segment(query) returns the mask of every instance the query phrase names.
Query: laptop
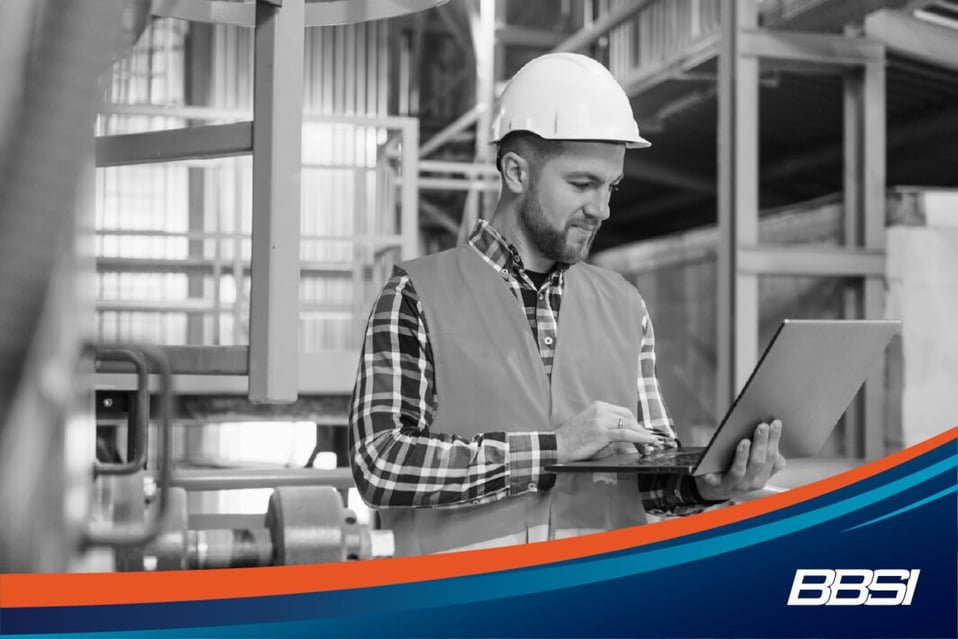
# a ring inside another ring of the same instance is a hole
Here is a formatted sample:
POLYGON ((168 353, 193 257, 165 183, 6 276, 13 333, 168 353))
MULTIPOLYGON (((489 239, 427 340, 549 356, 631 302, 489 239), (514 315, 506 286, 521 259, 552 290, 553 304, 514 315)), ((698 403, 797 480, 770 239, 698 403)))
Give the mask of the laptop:
POLYGON ((748 380, 705 447, 683 447, 656 451, 649 455, 623 454, 598 459, 552 464, 545 469, 554 472, 617 472, 701 474, 726 471, 731 464, 737 444, 744 438, 751 438, 758 423, 781 419, 783 427, 779 450, 787 458, 812 456, 818 453, 874 364, 901 326, 901 320, 783 320, 748 380))

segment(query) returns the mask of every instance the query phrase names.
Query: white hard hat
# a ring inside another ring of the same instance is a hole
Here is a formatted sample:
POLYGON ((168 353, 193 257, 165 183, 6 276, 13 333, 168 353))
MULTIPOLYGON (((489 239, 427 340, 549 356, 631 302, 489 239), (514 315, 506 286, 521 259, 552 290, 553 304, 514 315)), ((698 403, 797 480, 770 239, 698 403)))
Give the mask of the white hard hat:
POLYGON ((545 139, 562 140, 591 140, 624 142, 628 148, 645 148, 651 144, 640 136, 628 96, 607 69, 594 59, 575 53, 552 53, 535 58, 522 67, 507 84, 501 96, 491 127, 491 142, 499 142, 508 134, 515 131, 529 131, 545 139))

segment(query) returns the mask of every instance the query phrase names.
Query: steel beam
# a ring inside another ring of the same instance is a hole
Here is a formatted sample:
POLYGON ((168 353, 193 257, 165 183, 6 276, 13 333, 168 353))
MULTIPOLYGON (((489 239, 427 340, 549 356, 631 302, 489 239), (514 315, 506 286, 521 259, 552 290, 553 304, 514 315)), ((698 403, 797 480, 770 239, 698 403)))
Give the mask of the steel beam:
POLYGON ((304 21, 301 26, 313 27, 352 24, 393 18, 433 8, 449 0, 320 0, 307 3, 305 7, 304 21))
POLYGON ((500 185, 499 180, 457 178, 444 178, 420 177, 418 180, 418 188, 422 190, 454 190, 477 191, 494 191, 498 189, 500 185))
POLYGON ((399 203, 399 217, 401 225, 399 231, 402 243, 401 247, 402 259, 409 260, 420 256, 422 252, 419 247, 419 188, 417 184, 419 177, 419 121, 413 118, 407 118, 402 128, 402 173, 403 177, 399 203))
MULTIPOLYGON (((885 245, 886 169, 886 72, 884 63, 873 62, 865 65, 863 84, 863 121, 861 150, 864 166, 864 178, 862 190, 864 248, 874 250, 883 250, 885 245)), ((884 406, 886 358, 882 357, 867 378, 864 389, 864 455, 866 459, 875 459, 884 455, 886 422, 884 406)), ((885 315, 885 283, 883 277, 871 277, 864 280, 864 313, 866 319, 879 319, 885 315)))
POLYGON ((303 95, 304 0, 286 0, 281 8, 261 3, 256 6, 255 45, 253 171, 251 257, 249 379, 249 399, 254 402, 281 403, 296 400, 298 390, 298 369, 288 364, 298 356, 299 314, 300 193, 303 95))
POLYGON ((514 25, 507 25, 501 24, 495 27, 495 36, 497 43, 506 46, 518 46, 546 49, 551 49, 561 44, 564 40, 563 34, 555 32, 514 25))
MULTIPOLYGON (((218 269, 224 268, 229 265, 224 261, 218 261, 214 259, 198 258, 175 259, 155 258, 97 257, 96 262, 97 272, 146 273, 173 273, 193 275, 214 275, 218 269)), ((310 261, 301 263, 300 269, 303 274, 333 278, 349 277, 352 266, 348 263, 310 261)), ((250 270, 249 262, 243 262, 242 271, 247 274, 250 270)))
MULTIPOLYGON (((309 27, 352 24, 395 17, 432 8, 448 0, 322 0, 306 4, 300 27, 309 27)), ((254 3, 225 0, 152 0, 151 14, 155 16, 181 19, 194 22, 225 24, 253 28, 256 24, 256 7, 254 3)), ((285 5, 281 0, 257 0, 277 10, 285 5)))
POLYGON ((769 246, 739 246, 737 258, 740 272, 765 275, 826 276, 859 276, 880 277, 884 276, 885 256, 882 250, 850 249, 839 247, 808 248, 799 246, 769 246))
POLYGON ((721 47, 719 55, 718 191, 719 211, 717 341, 718 348, 716 410, 718 419, 746 381, 758 357, 758 279, 756 274, 740 272, 738 257, 740 245, 758 245, 758 147, 759 67, 757 58, 745 55, 742 50, 743 30, 756 27, 759 9, 754 1, 721 0, 721 47))
POLYGON ((679 53, 672 57, 649 66, 641 65, 632 72, 619 80, 628 95, 633 97, 667 80, 679 78, 689 71, 718 56, 721 37, 720 31, 706 36, 685 48, 679 53))
MULTIPOLYGON (((843 153, 844 161, 843 188, 844 246, 853 251, 863 245, 863 191, 866 159, 863 152, 864 122, 864 109, 863 72, 860 68, 847 71, 843 79, 843 153)), ((859 391, 845 412, 844 425, 844 454, 849 457, 862 457, 864 453, 862 442, 865 430, 864 417, 864 393, 859 391)), ((861 279, 845 282, 843 294, 843 314, 846 319, 859 319, 863 317, 863 288, 861 279)))
POLYGON ((202 126, 132 134, 101 136, 96 138, 96 166, 103 167, 168 162, 192 159, 226 157, 251 153, 253 146, 253 130, 252 121, 233 124, 202 126))
MULTIPOLYGON (((203 313, 212 314, 217 312, 222 307, 213 300, 201 300, 193 298, 175 300, 138 300, 124 299, 100 300, 96 302, 96 310, 109 312, 174 313, 203 313)), ((337 318, 350 316, 352 310, 349 305, 330 303, 307 303, 299 305, 303 315, 308 314, 331 316, 337 318)), ((246 304, 241 302, 223 306, 239 314, 247 308, 246 304)))
MULTIPOLYGON (((780 61, 805 65, 812 65, 811 70, 818 72, 832 67, 838 73, 842 67, 857 67, 870 62, 882 62, 884 58, 884 46, 877 40, 839 35, 782 31, 766 29, 745 29, 742 34, 741 47, 742 55, 761 58, 763 62, 780 61)), ((793 67, 789 66, 789 70, 801 70, 801 66, 793 67)))
MULTIPOLYGON (((195 354, 178 353, 174 347, 166 347, 174 360, 173 390, 178 395, 240 395, 248 393, 248 380, 246 376, 247 346, 233 347, 196 347, 195 354)), ((343 395, 351 392, 355 379, 355 371, 359 361, 359 353, 355 351, 321 351, 300 354, 292 367, 298 369, 300 384, 299 393, 311 395, 343 395)), ((103 390, 135 390, 137 382, 136 375, 118 370, 101 368, 96 375, 96 388, 103 390)), ((159 386, 157 376, 151 375, 151 389, 155 391, 159 386)))
POLYGON ((458 235, 459 227, 459 223, 451 218, 447 213, 432 203, 420 198, 419 206, 422 214, 424 214, 425 218, 437 225, 450 234, 455 237, 458 235))
MULTIPOLYGON (((244 346, 166 346, 160 347, 168 360, 171 373, 181 375, 246 375, 248 371, 248 347, 244 346)), ((105 361, 98 364, 97 374, 131 372, 133 368, 132 363, 105 361)))
POLYGON ((225 0, 152 0, 150 12, 154 16, 180 19, 194 22, 224 24, 245 27, 253 27, 255 23, 255 5, 250 3, 236 2, 225 0))
POLYGON ((430 160, 419 160, 419 172, 453 173, 458 174, 492 176, 498 178, 499 173, 494 164, 484 164, 452 161, 430 160))
POLYGON ((605 15, 590 26, 579 31, 556 46, 552 52, 581 52, 598 39, 623 23, 645 6, 649 4, 650 0, 635 0, 631 2, 626 2, 611 10, 605 15))
POLYGON ((423 144, 418 153, 419 157, 426 157, 464 130, 476 123, 480 116, 490 108, 486 103, 478 103, 428 140, 423 144))
POLYGON ((877 11, 867 16, 864 22, 864 30, 869 37, 882 42, 893 52, 937 66, 958 71, 958 38, 955 34, 955 30, 912 17, 903 12, 885 9, 877 11))

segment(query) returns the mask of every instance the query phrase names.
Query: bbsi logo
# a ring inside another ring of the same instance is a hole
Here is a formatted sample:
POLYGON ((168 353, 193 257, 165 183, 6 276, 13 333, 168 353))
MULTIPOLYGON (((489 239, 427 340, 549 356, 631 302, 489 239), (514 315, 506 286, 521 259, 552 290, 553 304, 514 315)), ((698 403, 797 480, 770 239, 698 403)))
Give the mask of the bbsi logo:
POLYGON ((787 606, 856 606, 860 605, 883 606, 911 605, 921 569, 879 569, 875 570, 863 569, 798 569, 795 574, 787 606))

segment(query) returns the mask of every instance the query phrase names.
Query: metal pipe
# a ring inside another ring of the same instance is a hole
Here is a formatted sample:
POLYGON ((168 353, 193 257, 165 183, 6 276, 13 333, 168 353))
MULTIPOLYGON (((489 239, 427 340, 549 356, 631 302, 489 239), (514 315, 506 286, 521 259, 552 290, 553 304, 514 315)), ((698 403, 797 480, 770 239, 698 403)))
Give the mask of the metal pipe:
POLYGON ((480 174, 484 176, 492 176, 498 178, 499 172, 494 164, 432 160, 420 160, 419 165, 420 172, 455 173, 470 175, 480 174))
POLYGON ((347 489, 354 486, 349 467, 335 469, 250 469, 208 470, 204 469, 190 470, 177 470, 170 479, 171 486, 184 488, 188 491, 201 491, 261 488, 272 488, 280 486, 329 486, 339 489, 347 489))
POLYGON ((202 569, 270 566, 273 562, 274 547, 270 531, 265 528, 242 529, 190 530, 187 534, 187 566, 192 569, 202 569))

